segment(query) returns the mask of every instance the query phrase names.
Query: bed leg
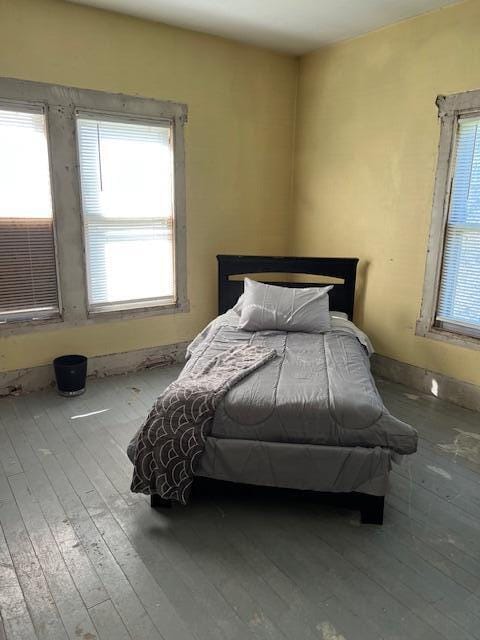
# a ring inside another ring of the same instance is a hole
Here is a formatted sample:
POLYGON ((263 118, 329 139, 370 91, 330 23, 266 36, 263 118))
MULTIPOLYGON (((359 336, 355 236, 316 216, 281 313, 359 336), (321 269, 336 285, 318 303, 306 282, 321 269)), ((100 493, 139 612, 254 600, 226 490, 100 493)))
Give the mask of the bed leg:
POLYGON ((161 497, 160 495, 156 494, 151 494, 150 499, 150 504, 152 508, 171 508, 172 504, 171 500, 167 500, 161 497))
POLYGON ((361 494, 360 501, 361 523, 364 524, 376 524, 381 525, 383 524, 384 506, 384 496, 377 496, 365 494, 361 494))

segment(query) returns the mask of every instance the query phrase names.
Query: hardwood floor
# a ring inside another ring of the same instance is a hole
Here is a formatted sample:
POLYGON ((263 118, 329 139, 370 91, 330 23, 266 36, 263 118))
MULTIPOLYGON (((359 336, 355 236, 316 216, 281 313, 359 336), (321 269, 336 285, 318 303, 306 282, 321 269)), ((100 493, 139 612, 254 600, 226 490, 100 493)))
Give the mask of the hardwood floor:
POLYGON ((150 509, 147 498, 129 493, 131 467, 124 450, 155 398, 179 370, 175 367, 89 382, 86 395, 71 399, 60 398, 53 390, 0 401, 0 639, 17 640, 195 640, 404 640, 466 640, 480 637, 480 415, 381 380, 378 386, 391 412, 418 427, 421 436, 419 452, 393 470, 383 527, 359 525, 359 514, 312 497, 265 490, 227 491, 220 486, 203 486, 189 506, 161 512, 150 509))

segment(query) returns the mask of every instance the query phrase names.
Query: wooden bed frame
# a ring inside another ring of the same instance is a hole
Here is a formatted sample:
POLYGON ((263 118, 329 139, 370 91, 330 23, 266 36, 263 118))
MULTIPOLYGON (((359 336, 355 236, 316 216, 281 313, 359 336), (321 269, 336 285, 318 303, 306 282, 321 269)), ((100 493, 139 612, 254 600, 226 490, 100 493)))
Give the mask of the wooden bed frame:
MULTIPOLYGON (((353 319, 355 296, 356 273, 358 258, 290 257, 228 255, 218 255, 218 311, 221 315, 234 306, 244 289, 244 281, 242 277, 254 274, 257 281, 278 286, 301 288, 324 286, 331 283, 336 286, 329 292, 330 310, 346 313, 349 319, 353 319), (269 273, 323 276, 322 283, 297 278, 290 280, 269 280, 269 273)), ((384 497, 359 493, 352 493, 361 513, 361 522, 367 524, 383 524, 384 497)), ((166 500, 155 494, 151 496, 151 507, 171 508, 171 501, 166 500)))
POLYGON ((268 284, 287 287, 301 288, 322 286, 329 284, 328 278, 342 279, 344 283, 332 282, 336 285, 329 293, 330 309, 346 313, 351 321, 353 317, 356 276, 358 258, 272 257, 260 256, 218 255, 218 311, 221 315, 234 306, 244 289, 243 279, 232 279, 233 276, 248 276, 248 274, 263 274, 267 275, 272 273, 289 274, 300 274, 322 276, 326 278, 326 282, 291 281, 269 281, 268 277, 259 281, 268 284))

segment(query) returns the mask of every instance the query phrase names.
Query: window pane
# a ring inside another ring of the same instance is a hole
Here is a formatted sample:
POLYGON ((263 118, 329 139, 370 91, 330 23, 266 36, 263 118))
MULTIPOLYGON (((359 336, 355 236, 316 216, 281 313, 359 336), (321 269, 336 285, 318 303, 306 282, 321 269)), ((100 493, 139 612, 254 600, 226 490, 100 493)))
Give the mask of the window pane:
POLYGON ((49 161, 45 116, 41 110, 17 111, 0 108, 0 321, 5 321, 58 315, 58 301, 49 161))
POLYGON ((86 241, 90 307, 100 309, 114 305, 118 308, 138 302, 153 303, 174 301, 173 204, 173 182, 171 136, 169 126, 98 120, 80 115, 77 119, 84 222, 86 241))
POLYGON ((437 320, 474 328, 480 326, 480 117, 459 119, 449 213, 447 224, 437 315, 437 320))
POLYGON ((124 301, 149 300, 154 298, 171 297, 173 292, 172 269, 173 260, 172 251, 172 229, 168 223, 146 226, 99 225, 89 225, 87 238, 90 261, 91 296, 93 303, 124 301))

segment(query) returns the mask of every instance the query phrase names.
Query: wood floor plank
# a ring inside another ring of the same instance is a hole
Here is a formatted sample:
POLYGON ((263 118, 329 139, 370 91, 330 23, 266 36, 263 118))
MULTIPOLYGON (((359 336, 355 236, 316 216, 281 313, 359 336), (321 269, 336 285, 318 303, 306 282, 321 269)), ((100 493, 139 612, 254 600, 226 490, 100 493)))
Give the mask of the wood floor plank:
MULTIPOLYGON (((264 555, 276 568, 276 584, 284 582, 282 575, 286 576, 293 584, 291 600, 292 606, 301 601, 307 612, 307 616, 314 619, 317 626, 330 625, 350 637, 351 629, 355 629, 355 635, 360 640, 369 640, 383 636, 368 620, 356 614, 350 602, 341 601, 335 595, 324 600, 327 593, 335 592, 335 583, 328 576, 328 567, 317 558, 309 557, 306 563, 304 558, 278 535, 278 528, 275 521, 270 517, 272 506, 267 506, 263 503, 250 506, 231 501, 222 500, 221 508, 231 525, 244 539, 243 545, 245 557, 250 557, 254 549, 256 559, 264 555), (262 513, 263 527, 252 525, 256 518, 255 511, 258 507, 262 513), (334 616, 340 611, 341 615, 334 616)), ((348 576, 344 572, 340 573, 344 578, 348 576)), ((285 594, 288 601, 288 590, 285 594)))
POLYGON ((413 513, 423 513, 423 520, 427 519, 439 526, 447 533, 449 533, 455 545, 476 560, 480 560, 480 522, 471 516, 429 490, 418 490, 409 480, 397 475, 394 482, 391 482, 390 495, 399 497, 407 501, 413 513))
POLYGON ((70 574, 87 608, 106 600, 108 596, 87 555, 68 520, 64 511, 43 469, 40 458, 48 467, 51 463, 55 464, 51 450, 47 448, 48 444, 39 431, 37 432, 24 418, 11 433, 17 450, 24 463, 26 470, 25 476, 34 490, 44 517, 59 549, 70 574))
MULTIPOLYGON (((254 544, 246 536, 239 526, 231 526, 230 518, 221 529, 221 534, 225 542, 233 546, 240 555, 243 562, 250 566, 253 571, 258 574, 283 601, 284 607, 278 618, 282 626, 288 630, 291 625, 296 625, 295 629, 298 630, 298 622, 303 619, 306 624, 306 632, 314 631, 314 636, 318 636, 318 626, 327 623, 332 624, 328 619, 321 619, 322 611, 326 614, 328 608, 331 612, 334 596, 329 596, 323 601, 317 598, 311 607, 306 599, 299 586, 254 544), (331 604, 327 608, 326 603, 331 604)), ((338 632, 346 630, 338 628, 338 632)))
MULTIPOLYGON (((98 433, 94 427, 95 423, 94 418, 86 417, 82 422, 72 421, 68 423, 69 429, 65 431, 65 424, 62 422, 64 440, 82 466, 89 465, 91 461, 95 461, 95 465, 90 465, 89 475, 92 481, 97 478, 107 478, 113 489, 113 493, 117 492, 124 497, 128 504, 131 500, 129 485, 122 471, 126 463, 124 459, 121 464, 111 455, 110 447, 105 436, 99 429, 98 433)), ((83 407, 88 409, 88 404, 83 407)))
POLYGON ((462 550, 449 530, 435 525, 410 503, 408 499, 391 492, 388 497, 388 504, 392 526, 398 522, 402 528, 407 529, 413 538, 420 540, 442 556, 448 559, 476 579, 480 576, 479 564, 477 560, 462 550))
MULTIPOLYGON (((389 634, 401 637, 410 634, 416 637, 429 638, 438 638, 438 634, 433 628, 418 617, 412 606, 414 600, 412 591, 397 581, 388 583, 389 588, 387 590, 379 579, 379 571, 365 571, 365 565, 358 565, 358 556, 355 563, 343 555, 344 547, 339 546, 339 540, 336 536, 330 537, 322 532, 321 540, 327 545, 325 549, 317 544, 309 535, 305 537, 302 547, 305 553, 314 557, 318 555, 327 565, 329 569, 338 571, 338 567, 343 567, 344 577, 339 580, 334 580, 335 594, 343 599, 352 598, 355 592, 356 614, 360 615, 366 608, 373 616, 373 623, 379 627, 379 631, 387 629, 389 634)), ((288 533, 290 545, 292 540, 291 527, 295 532, 296 524, 287 517, 282 519, 282 525, 288 533)))
POLYGON ((106 601, 98 604, 89 609, 90 616, 93 620, 99 635, 99 640, 131 640, 131 636, 123 623, 111 600, 106 601))
POLYGON ((21 588, 14 567, 3 531, 0 525, 0 640, 5 640, 7 632, 10 640, 35 640, 36 637, 35 632, 21 588))
POLYGON ((260 637, 271 638, 282 638, 287 637, 282 629, 277 626, 276 621, 279 615, 283 613, 286 605, 267 583, 251 570, 238 553, 231 547, 223 544, 221 532, 217 529, 207 528, 205 532, 204 522, 199 515, 194 519, 183 518, 181 512, 175 518, 176 523, 180 521, 183 525, 178 535, 190 552, 196 554, 202 566, 240 616, 254 633, 260 637))
MULTIPOLYGON (((419 458, 427 465, 433 466, 441 472, 445 472, 451 476, 458 477, 477 489, 480 487, 480 476, 478 472, 466 467, 462 465, 460 459, 454 456, 450 453, 441 449, 438 445, 420 437, 418 449, 419 458)), ((408 467, 410 462, 407 460, 404 464, 408 467)))
MULTIPOLYGON (((242 539, 239 535, 239 527, 232 527, 230 522, 226 519, 222 501, 220 517, 216 504, 205 504, 201 514, 195 518, 195 537, 202 536, 203 541, 215 540, 215 546, 221 549, 223 560, 229 570, 257 602, 261 603, 269 617, 286 633, 287 637, 295 637, 301 626, 305 638, 318 637, 319 629, 323 625, 332 623, 327 618, 332 615, 333 597, 331 590, 316 591, 312 608, 305 604, 297 586, 287 575, 283 573, 251 544, 241 545, 242 539), (237 544, 235 544, 231 536, 232 530, 237 532, 237 544), (253 553, 256 560, 251 563, 249 559, 253 553), (330 602, 330 609, 325 605, 330 602), (268 569, 265 576, 266 564, 268 569)), ((334 621, 337 632, 344 631, 345 614, 342 621, 334 621)))
POLYGON ((76 532, 88 552, 89 556, 99 575, 115 607, 134 640, 160 640, 161 636, 155 627, 144 606, 138 597, 124 573, 92 521, 86 513, 82 514, 77 513, 82 510, 79 508, 76 513, 70 512, 69 517, 76 532))
POLYGON ((35 552, 43 571, 49 588, 68 634, 71 640, 76 640, 81 636, 91 637, 96 635, 96 629, 78 592, 56 543, 26 480, 24 474, 17 474, 9 479, 12 492, 15 498, 35 552))
POLYGON ((312 525, 308 528, 321 539, 326 541, 346 559, 375 581, 385 590, 437 631, 439 638, 458 640, 477 636, 479 628, 478 623, 468 610, 462 610, 461 616, 449 615, 449 611, 444 605, 443 599, 447 598, 451 606, 454 602, 457 608, 461 608, 465 598, 469 598, 470 593, 429 566, 420 556, 411 554, 402 545, 394 544, 394 540, 390 536, 388 549, 383 550, 377 540, 371 541, 371 535, 365 527, 353 526, 344 520, 337 514, 335 518, 323 519, 312 518, 312 525), (441 602, 443 606, 438 610, 434 607, 441 602), (392 574, 397 578, 394 582, 391 578, 392 574))
POLYGON ((199 627, 197 634, 216 639, 219 630, 221 636, 230 639, 248 639, 252 637, 247 628, 213 584, 185 548, 177 540, 170 524, 171 519, 151 509, 146 500, 142 500, 134 507, 122 507, 116 504, 112 509, 112 513, 131 540, 136 542, 140 554, 160 584, 169 583, 171 597, 187 620, 190 613, 199 627))
MULTIPOLYGON (((237 527, 242 529, 247 534, 249 545, 259 545, 262 552, 271 558, 273 562, 296 582, 301 592, 301 597, 315 610, 323 599, 326 593, 335 593, 336 589, 335 582, 330 579, 328 566, 319 556, 306 558, 298 549, 293 550, 289 542, 285 539, 272 516, 272 512, 267 509, 265 520, 269 524, 261 529, 251 526, 252 521, 256 518, 253 507, 245 514, 243 504, 238 516, 234 521, 237 527)), ((381 635, 375 629, 371 628, 368 620, 357 619, 357 633, 358 637, 372 638, 381 635)), ((355 619, 357 615, 349 609, 349 604, 346 604, 344 618, 334 621, 336 627, 342 629, 346 618, 355 619)), ((236 506, 226 513, 230 519, 232 513, 236 512, 236 506)), ((343 570, 341 574, 344 579, 349 577, 343 570)), ((221 507, 223 512, 226 505, 222 502, 221 507)))
POLYGON ((163 637, 173 640, 193 640, 193 634, 176 610, 161 587, 157 583, 131 544, 129 540, 110 513, 104 512, 93 517, 94 522, 122 570, 140 599, 143 605, 163 637))
POLYGON ((421 454, 416 456, 409 463, 395 468, 394 474, 406 479, 446 500, 478 521, 480 517, 480 503, 479 486, 455 474, 453 475, 443 468, 430 464, 421 454))
POLYGON ((13 448, 3 425, 0 423, 0 468, 3 468, 4 472, 7 477, 23 471, 23 470, 13 448))
POLYGON ((300 531, 302 543, 295 548, 295 560, 301 567, 302 571, 297 580, 301 581, 303 590, 312 598, 318 588, 328 587, 340 601, 360 619, 364 627, 374 626, 374 636, 383 635, 398 637, 410 633, 416 637, 435 637, 433 631, 413 620, 409 621, 409 632, 405 631, 410 612, 382 589, 372 579, 343 558, 336 550, 327 543, 314 540, 309 533, 301 514, 296 509, 290 521, 288 509, 279 507, 268 511, 268 519, 271 525, 270 530, 263 532, 254 527, 256 513, 250 513, 248 517, 243 519, 248 535, 252 539, 256 536, 266 553, 271 554, 277 551, 277 562, 282 563, 282 557, 294 547, 300 531))
POLYGON ((32 546, 31 542, 5 476, 0 473, 0 521, 19 582, 23 592, 30 616, 39 640, 67 640, 68 637, 48 586, 40 564, 32 546))
POLYGON ((215 562, 215 549, 207 547, 192 529, 189 520, 182 522, 182 510, 177 508, 171 517, 176 539, 193 558, 214 585, 254 636, 261 638, 269 638, 276 632, 278 638, 283 638, 282 631, 275 629, 275 625, 264 612, 261 603, 255 601, 239 581, 235 580, 233 572, 225 564, 219 555, 215 562))
POLYGON ((445 550, 431 543, 436 540, 431 535, 433 530, 423 531, 424 535, 412 521, 405 523, 404 518, 399 518, 389 503, 389 509, 391 513, 390 523, 378 530, 371 541, 361 527, 357 535, 361 540, 365 539, 379 549, 394 555, 397 559, 418 572, 424 572, 425 562, 431 566, 427 568, 427 573, 431 578, 431 583, 434 588, 444 584, 449 584, 454 588, 455 583, 464 590, 458 591, 459 595, 477 592, 479 586, 480 570, 477 574, 475 568, 469 558, 465 561, 470 570, 466 571, 456 561, 456 556, 452 552, 451 545, 445 550))

